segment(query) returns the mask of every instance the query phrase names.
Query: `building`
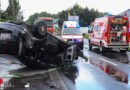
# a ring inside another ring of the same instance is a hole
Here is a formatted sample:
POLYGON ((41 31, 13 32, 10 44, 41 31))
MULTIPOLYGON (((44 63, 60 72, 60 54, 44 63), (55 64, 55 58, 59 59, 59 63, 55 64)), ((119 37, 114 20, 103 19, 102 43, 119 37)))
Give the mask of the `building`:
POLYGON ((88 27, 80 27, 80 30, 82 34, 87 34, 88 32, 88 27))
POLYGON ((124 16, 126 12, 126 16, 128 16, 129 17, 129 21, 130 23, 130 9, 129 9, 125 11, 119 14, 119 15, 124 16))
POLYGON ((129 16, 130 18, 130 9, 127 10, 119 14, 119 15, 123 15, 121 16, 125 15, 126 12, 128 14, 125 16, 129 16))

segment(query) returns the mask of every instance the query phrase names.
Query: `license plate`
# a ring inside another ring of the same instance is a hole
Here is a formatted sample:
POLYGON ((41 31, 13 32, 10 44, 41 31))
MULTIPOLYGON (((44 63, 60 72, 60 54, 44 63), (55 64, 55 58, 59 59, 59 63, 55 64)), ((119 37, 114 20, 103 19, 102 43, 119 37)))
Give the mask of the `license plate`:
POLYGON ((10 36, 10 34, 8 33, 0 33, 0 38, 9 38, 10 36))

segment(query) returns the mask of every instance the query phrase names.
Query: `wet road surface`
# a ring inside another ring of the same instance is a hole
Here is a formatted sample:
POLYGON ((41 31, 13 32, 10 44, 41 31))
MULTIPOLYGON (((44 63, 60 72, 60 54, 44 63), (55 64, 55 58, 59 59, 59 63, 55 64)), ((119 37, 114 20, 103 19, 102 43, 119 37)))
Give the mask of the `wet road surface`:
MULTIPOLYGON (((107 57, 113 60, 118 61, 122 63, 128 63, 128 55, 127 57, 126 53, 120 53, 119 51, 115 50, 108 50, 103 53, 103 55, 100 54, 99 48, 95 47, 93 47, 93 53, 99 54, 99 55, 107 57)), ((84 51, 86 51, 87 53, 91 52, 87 49, 89 48, 88 45, 88 40, 86 39, 84 39, 85 44, 84 47, 84 51)))
MULTIPOLYGON (((1 77, 3 81, 5 85, 5 86, 4 90, 130 90, 130 86, 128 84, 122 83, 117 81, 111 77, 95 66, 92 65, 87 62, 83 59, 79 57, 79 60, 76 60, 75 63, 76 63, 75 67, 72 67, 70 71, 66 72, 62 69, 52 70, 54 69, 44 70, 34 70, 27 68, 23 65, 14 57, 7 55, 0 55, 0 79, 1 77), (10 61, 13 61, 12 65, 11 63, 10 65, 10 61)), ((86 55, 90 55, 90 54, 87 49, 84 49, 86 55)), ((120 58, 126 58, 125 54, 120 58)), ((117 57, 114 57, 114 54, 112 58, 115 59, 117 59, 117 57)), ((112 56, 112 55, 108 55, 108 56, 112 56)), ((91 54, 92 55, 93 51, 91 54)), ((96 53, 98 52, 93 52, 96 53)), ((87 47, 86 45, 85 47, 87 47)), ((108 57, 110 58, 112 57, 108 57)))

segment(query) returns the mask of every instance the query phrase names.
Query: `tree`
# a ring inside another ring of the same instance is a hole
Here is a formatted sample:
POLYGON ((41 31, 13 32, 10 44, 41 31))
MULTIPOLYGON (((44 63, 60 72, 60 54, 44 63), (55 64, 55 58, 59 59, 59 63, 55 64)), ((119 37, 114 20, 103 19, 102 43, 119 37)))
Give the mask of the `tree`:
POLYGON ((27 21, 27 23, 32 25, 38 17, 56 17, 56 15, 51 15, 50 13, 44 12, 40 12, 42 13, 36 13, 32 15, 31 15, 27 21))
POLYGON ((0 21, 4 22, 7 21, 7 17, 8 17, 6 13, 2 10, 0 12, 1 16, 0 14, 0 21))
POLYGON ((19 0, 9 0, 9 5, 6 10, 5 13, 7 14, 8 18, 8 19, 15 20, 16 20, 18 13, 19 12, 21 8, 19 2, 19 0))
POLYGON ((64 21, 66 21, 68 17, 68 13, 69 11, 71 15, 75 15, 79 16, 79 21, 82 27, 86 27, 86 26, 90 25, 90 23, 94 21, 94 19, 98 17, 99 16, 104 16, 106 13, 99 12, 99 11, 92 8, 93 9, 89 9, 88 7, 83 8, 79 5, 76 3, 73 7, 66 10, 64 10, 60 12, 57 14, 51 14, 46 12, 36 13, 33 15, 31 15, 27 21, 28 23, 33 24, 36 18, 39 17, 48 17, 57 18, 60 20, 58 22, 61 29, 61 27, 64 21))
POLYGON ((36 14, 31 15, 27 21, 27 23, 32 25, 37 18, 39 17, 39 13, 34 13, 36 14))

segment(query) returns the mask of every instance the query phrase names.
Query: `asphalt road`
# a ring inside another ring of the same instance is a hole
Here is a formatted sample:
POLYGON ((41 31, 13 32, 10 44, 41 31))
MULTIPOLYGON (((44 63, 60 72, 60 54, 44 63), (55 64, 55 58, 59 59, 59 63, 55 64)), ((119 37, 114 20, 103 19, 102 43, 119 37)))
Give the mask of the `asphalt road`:
MULTIPOLYGON (((5 87, 0 89, 9 90, 130 90, 130 86, 128 84, 122 83, 117 81, 111 77, 95 66, 92 65, 87 62, 86 60, 79 57, 79 59, 75 61, 76 65, 72 67, 70 71, 67 72, 62 69, 57 69, 39 70, 33 70, 26 67, 18 61, 15 57, 7 55, 0 55, 0 78, 3 80, 5 87), (13 63, 11 62, 9 61, 13 61, 13 63)), ((100 55, 97 49, 90 53, 87 48, 88 48, 87 44, 87 40, 85 40, 84 53, 86 55, 90 57, 94 57, 93 55, 97 54, 101 57, 107 57, 111 59, 118 60, 120 59, 120 61, 128 59, 126 58, 128 57, 124 54, 121 54, 117 52, 114 52, 115 55, 115 53, 119 54, 120 57, 118 57, 114 55, 113 56, 113 52, 108 52, 103 56, 100 55)))

